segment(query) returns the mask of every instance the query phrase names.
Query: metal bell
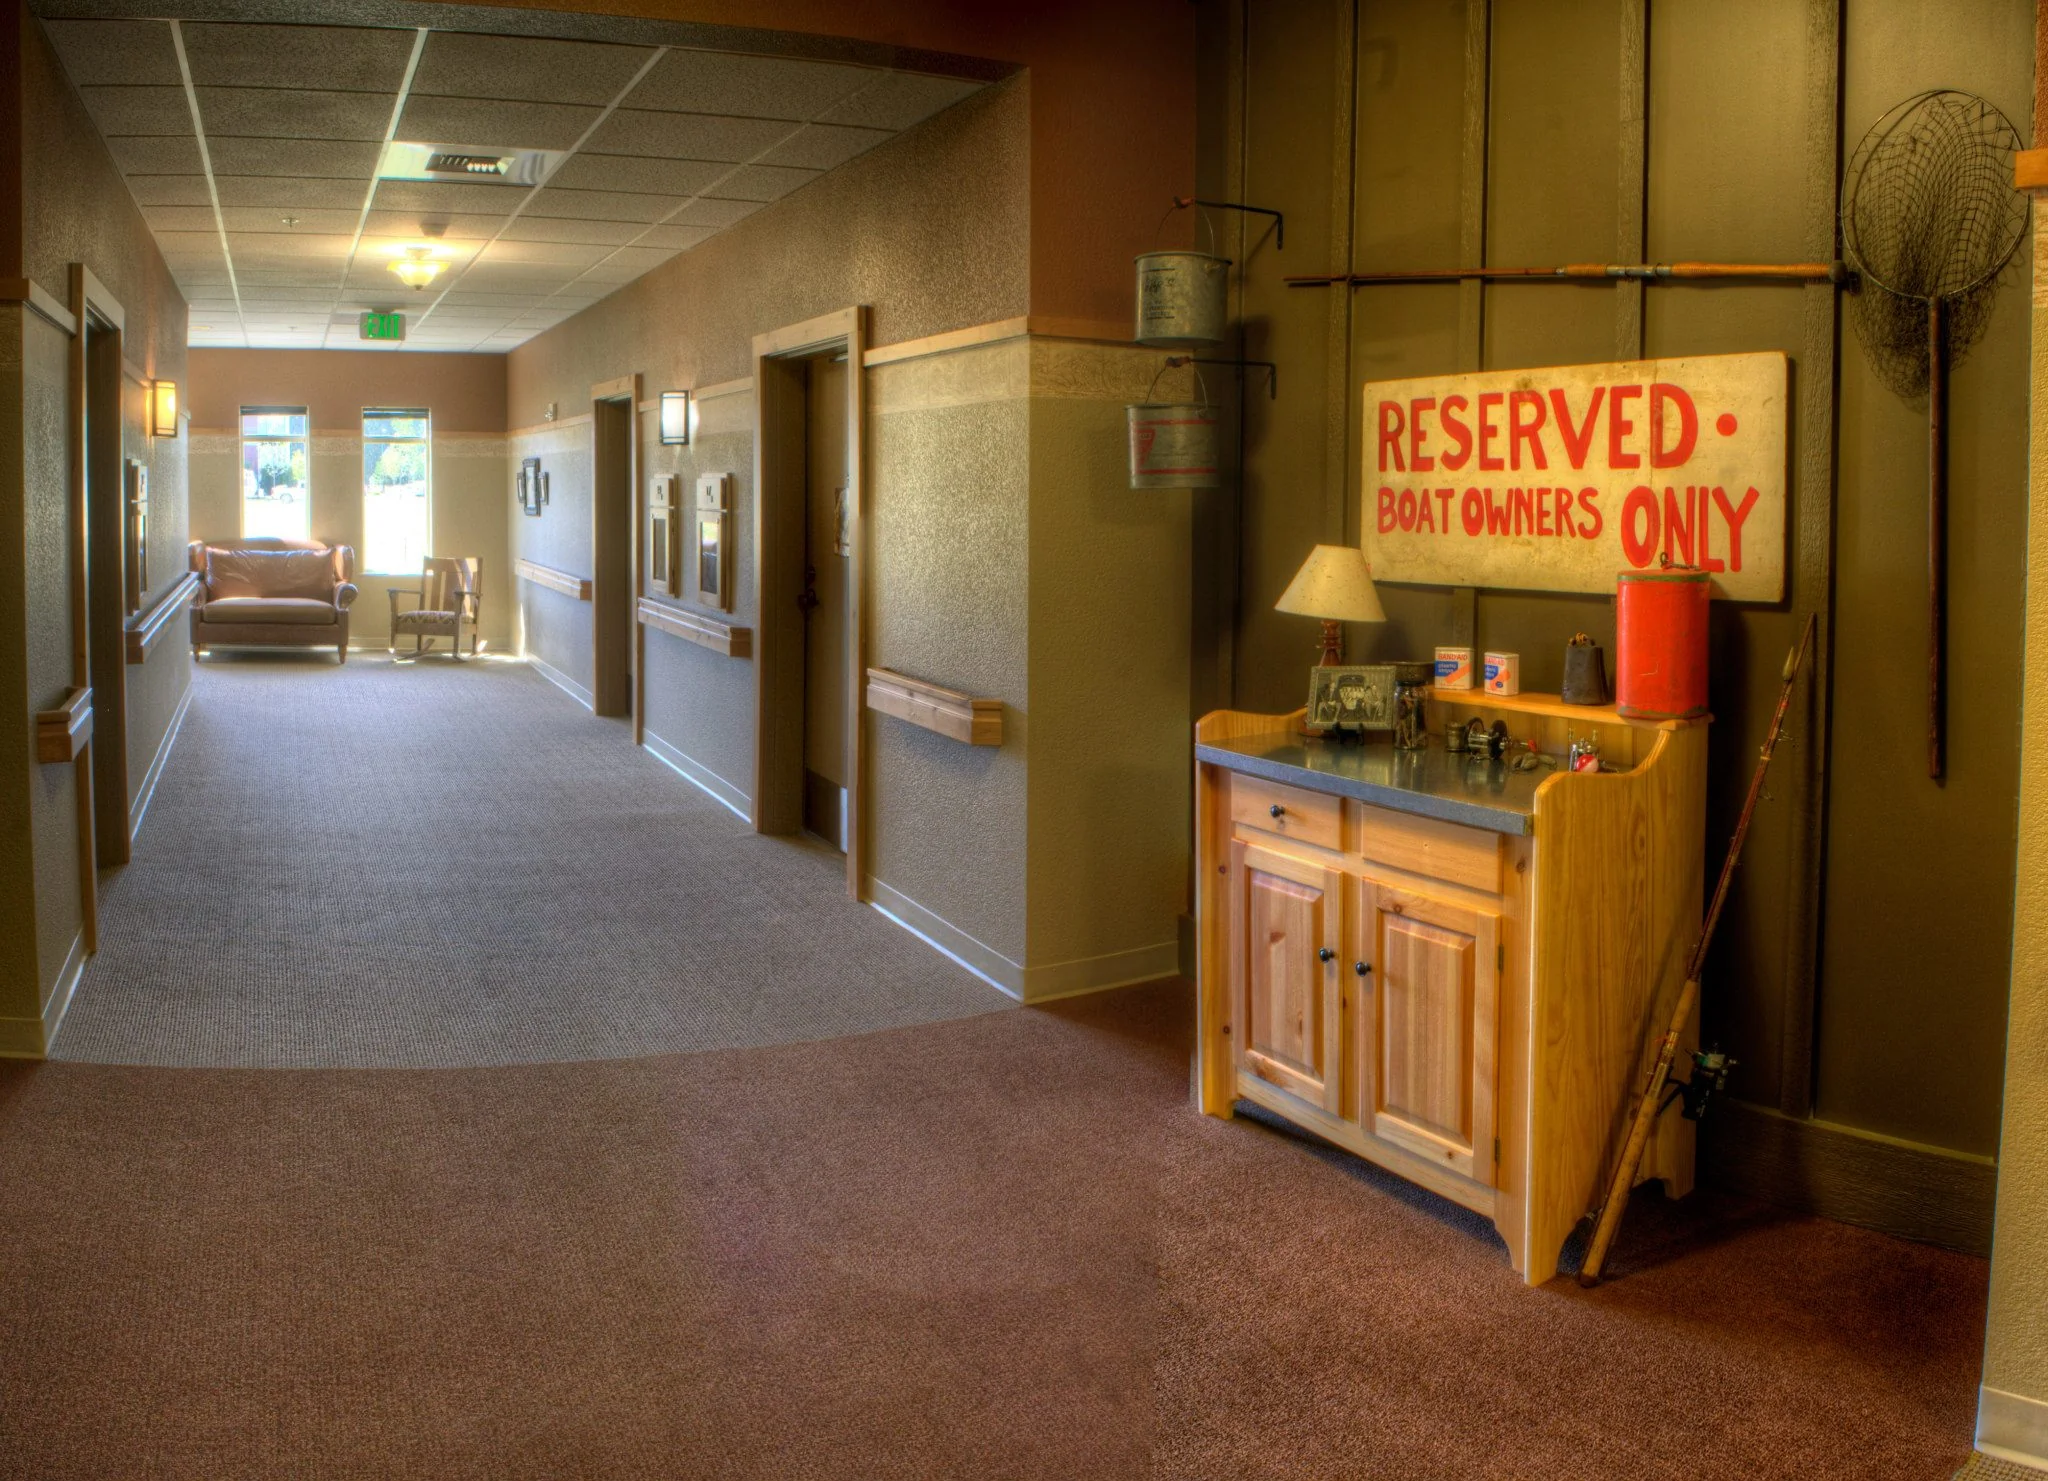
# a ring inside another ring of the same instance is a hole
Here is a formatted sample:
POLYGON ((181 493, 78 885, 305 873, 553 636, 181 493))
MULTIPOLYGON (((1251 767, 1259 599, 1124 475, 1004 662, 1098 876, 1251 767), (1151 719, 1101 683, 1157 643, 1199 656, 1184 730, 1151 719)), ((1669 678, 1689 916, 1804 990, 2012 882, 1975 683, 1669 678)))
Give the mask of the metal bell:
POLYGON ((1605 705, 1609 698, 1603 650, 1588 634, 1582 632, 1575 635, 1566 646, 1561 697, 1564 703, 1584 705, 1605 705))

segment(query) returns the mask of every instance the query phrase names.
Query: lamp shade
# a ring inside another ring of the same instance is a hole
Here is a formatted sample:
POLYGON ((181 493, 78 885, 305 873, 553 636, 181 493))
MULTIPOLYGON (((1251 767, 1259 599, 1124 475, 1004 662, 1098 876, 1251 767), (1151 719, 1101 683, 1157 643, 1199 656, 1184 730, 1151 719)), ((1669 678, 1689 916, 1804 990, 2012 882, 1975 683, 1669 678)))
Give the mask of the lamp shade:
POLYGON ((1353 546, 1317 545, 1276 604, 1277 611, 1334 621, 1379 622, 1387 620, 1362 551, 1353 546))
POLYGON ((157 438, 175 438, 178 434, 178 389, 174 381, 160 379, 150 382, 148 400, 149 426, 147 435, 157 438))

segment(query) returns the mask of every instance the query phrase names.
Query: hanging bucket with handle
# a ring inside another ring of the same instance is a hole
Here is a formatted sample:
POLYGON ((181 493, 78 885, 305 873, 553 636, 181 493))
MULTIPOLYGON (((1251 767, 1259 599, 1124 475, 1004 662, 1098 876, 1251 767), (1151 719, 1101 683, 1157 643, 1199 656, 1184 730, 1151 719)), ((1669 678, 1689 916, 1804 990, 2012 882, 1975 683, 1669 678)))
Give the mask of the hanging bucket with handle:
POLYGON ((1229 259, 1209 253, 1190 251, 1158 251, 1137 256, 1136 339, 1141 344, 1166 348, 1183 348, 1222 344, 1228 328, 1227 295, 1229 259))

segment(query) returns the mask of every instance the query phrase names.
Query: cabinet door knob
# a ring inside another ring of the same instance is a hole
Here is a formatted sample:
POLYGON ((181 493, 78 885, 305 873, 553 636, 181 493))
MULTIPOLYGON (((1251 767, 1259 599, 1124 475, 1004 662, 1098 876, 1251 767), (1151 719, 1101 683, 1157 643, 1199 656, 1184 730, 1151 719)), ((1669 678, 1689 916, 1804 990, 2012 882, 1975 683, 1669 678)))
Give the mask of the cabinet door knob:
POLYGON ((1336 954, 1333 948, 1324 947, 1319 949, 1318 954, 1318 959, 1322 962, 1327 963, 1333 960, 1336 954))
POLYGON ((1286 810, 1283 805, 1276 803, 1269 808, 1269 815, 1273 818, 1278 819, 1282 817, 1286 810))
POLYGON ((1371 965, 1363 961, 1359 961, 1354 964, 1354 971, 1359 977, 1364 977, 1370 974, 1372 970, 1371 965))

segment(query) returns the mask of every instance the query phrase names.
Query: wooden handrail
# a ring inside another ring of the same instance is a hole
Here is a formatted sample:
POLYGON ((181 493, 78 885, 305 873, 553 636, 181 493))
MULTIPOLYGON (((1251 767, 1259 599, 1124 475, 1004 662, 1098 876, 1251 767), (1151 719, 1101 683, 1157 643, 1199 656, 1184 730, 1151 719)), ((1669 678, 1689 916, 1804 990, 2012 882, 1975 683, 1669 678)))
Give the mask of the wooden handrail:
POLYGON ((691 610, 642 597, 637 603, 637 618, 640 623, 697 644, 727 657, 752 658, 752 629, 735 626, 691 610))
POLYGON ((178 613, 184 611, 203 585, 195 573, 187 572, 153 608, 129 618, 124 630, 126 663, 130 665, 142 664, 178 613))
POLYGON ((591 581, 561 570, 522 558, 515 560, 515 569, 519 577, 533 583, 586 602, 591 600, 591 581))
POLYGON ((975 697, 909 677, 885 668, 869 668, 867 672, 866 707, 971 745, 996 747, 1002 744, 1002 701, 975 697))
POLYGON ((77 758, 91 737, 93 725, 93 691, 88 687, 70 689, 64 705, 55 709, 40 711, 36 714, 37 754, 39 762, 47 764, 69 763, 77 758))

